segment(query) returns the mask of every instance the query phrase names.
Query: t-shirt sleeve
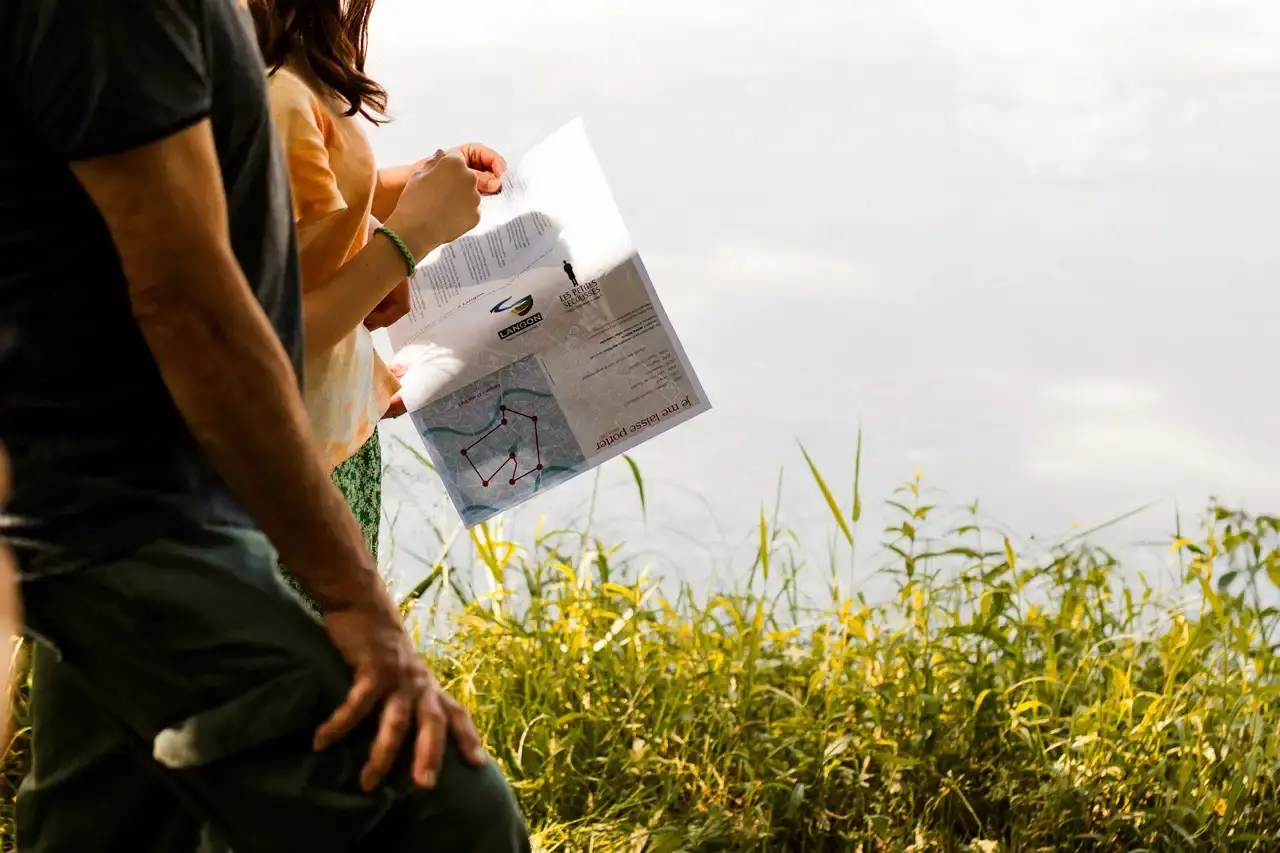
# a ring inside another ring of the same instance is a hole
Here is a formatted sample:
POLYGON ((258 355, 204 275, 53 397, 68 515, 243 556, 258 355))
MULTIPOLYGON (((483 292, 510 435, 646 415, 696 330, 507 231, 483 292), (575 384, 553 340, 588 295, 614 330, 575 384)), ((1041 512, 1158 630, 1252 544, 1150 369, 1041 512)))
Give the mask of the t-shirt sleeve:
POLYGON ((128 151, 178 132, 209 116, 212 98, 207 61, 205 23, 201 4, 195 0, 131 0, 122 3, 99 0, 29 0, 17 4, 16 24, 0 37, 0 68, 15 99, 19 115, 43 143, 70 161, 128 151))
POLYGON ((269 89, 272 120, 284 151, 294 207, 295 220, 300 227, 317 221, 346 208, 346 202, 340 191, 330 162, 324 127, 325 117, 322 107, 305 84, 286 71, 277 71, 270 80, 269 89))

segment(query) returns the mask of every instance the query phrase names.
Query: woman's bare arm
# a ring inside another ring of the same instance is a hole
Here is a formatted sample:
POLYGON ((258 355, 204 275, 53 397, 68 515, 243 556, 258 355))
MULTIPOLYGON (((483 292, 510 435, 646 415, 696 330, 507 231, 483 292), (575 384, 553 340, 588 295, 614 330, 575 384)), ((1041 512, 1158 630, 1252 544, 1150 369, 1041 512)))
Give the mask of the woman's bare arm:
MULTIPOLYGON (((505 159, 490 147, 477 143, 468 143, 449 150, 461 155, 476 178, 477 190, 483 194, 492 194, 500 191, 507 166, 505 159)), ((410 176, 427 161, 420 161, 412 165, 388 167, 379 170, 375 187, 372 214, 381 221, 386 221, 395 208, 410 176)))
MULTIPOLYGON (((362 325, 369 315, 407 275, 405 259, 393 242, 384 236, 374 235, 363 249, 321 284, 305 289, 302 306, 305 335, 305 355, 308 363, 327 354, 353 330, 362 325)), ((322 245, 326 229, 322 226, 311 239, 322 245)), ((430 243, 417 249, 424 255, 436 246, 430 243)))
POLYGON ((416 164, 383 168, 378 171, 375 186, 372 205, 372 215, 380 221, 386 221, 394 211, 409 178, 421 163, 416 164))
MULTIPOLYGON (((404 255, 390 238, 380 234, 324 282, 304 289, 303 309, 307 359, 313 359, 329 351, 358 326, 409 273, 404 255)), ((441 245, 458 238, 478 223, 479 195, 473 178, 461 156, 439 154, 412 173, 386 225, 404 241, 416 261, 441 245)), ((351 234, 350 225, 341 220, 348 212, 337 212, 333 219, 310 229, 305 250, 326 251, 336 242, 326 239, 326 230, 332 226, 338 233, 351 234)))

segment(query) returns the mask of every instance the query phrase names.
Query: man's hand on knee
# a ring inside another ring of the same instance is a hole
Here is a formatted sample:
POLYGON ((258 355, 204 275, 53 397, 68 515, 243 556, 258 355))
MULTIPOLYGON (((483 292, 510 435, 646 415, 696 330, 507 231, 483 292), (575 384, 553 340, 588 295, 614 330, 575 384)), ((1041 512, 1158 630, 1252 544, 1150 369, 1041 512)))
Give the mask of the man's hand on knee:
POLYGON ((412 772, 414 783, 423 788, 434 788, 444 754, 446 739, 451 734, 463 756, 476 767, 487 761, 480 738, 466 709, 443 690, 408 636, 389 597, 349 606, 325 609, 325 626, 335 646, 354 669, 354 681, 346 700, 316 732, 315 747, 321 751, 349 734, 359 722, 381 705, 378 733, 361 774, 361 786, 370 791, 387 775, 412 728, 416 727, 412 772))

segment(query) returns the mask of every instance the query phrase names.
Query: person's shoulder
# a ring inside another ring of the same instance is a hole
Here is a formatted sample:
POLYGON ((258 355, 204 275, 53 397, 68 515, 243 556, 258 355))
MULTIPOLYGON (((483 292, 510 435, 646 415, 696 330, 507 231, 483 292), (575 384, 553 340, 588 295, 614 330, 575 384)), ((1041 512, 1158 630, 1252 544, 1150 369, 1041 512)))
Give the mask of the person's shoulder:
POLYGON ((320 98, 306 80, 295 71, 283 65, 268 75, 268 94, 273 115, 279 123, 288 126, 300 120, 320 126, 323 130, 328 123, 327 115, 320 98))
POLYGON ((309 85, 299 74, 287 66, 282 66, 268 73, 268 89, 273 101, 304 106, 311 110, 317 103, 318 98, 309 85))

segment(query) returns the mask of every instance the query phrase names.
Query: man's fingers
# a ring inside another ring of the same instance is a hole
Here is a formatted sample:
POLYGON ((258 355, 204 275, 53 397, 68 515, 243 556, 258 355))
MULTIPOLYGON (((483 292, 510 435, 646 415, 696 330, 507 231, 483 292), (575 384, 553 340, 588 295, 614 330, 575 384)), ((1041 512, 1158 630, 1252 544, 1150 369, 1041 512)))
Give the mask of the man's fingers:
POLYGON ((365 791, 372 791, 379 782, 391 769, 409 726, 411 719, 411 702, 402 694, 393 694, 386 703, 381 714, 379 732, 371 749, 369 759, 361 771, 361 784, 365 791))
POLYGON ((387 410, 383 417, 387 419, 397 418, 406 414, 406 407, 402 400, 400 394, 396 394, 391 400, 387 410))
POLYGON ((418 708, 418 719, 419 729, 416 742, 413 769, 414 783, 423 788, 434 788, 438 775, 444 752, 448 722, 440 702, 440 693, 438 688, 431 688, 420 701, 418 708))
POLYGON ((451 733, 464 759, 475 766, 481 766, 488 760, 480 737, 469 714, 464 706, 447 694, 441 693, 441 700, 451 733))
POLYGON ((369 713, 378 698, 378 689, 374 679, 358 677, 343 704, 317 729, 314 739, 314 749, 323 750, 344 737, 369 713))

